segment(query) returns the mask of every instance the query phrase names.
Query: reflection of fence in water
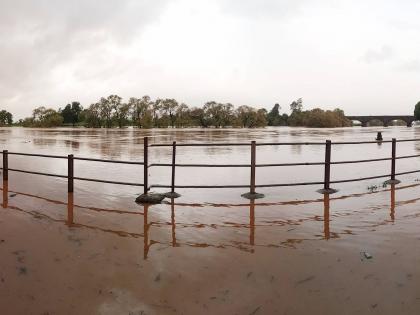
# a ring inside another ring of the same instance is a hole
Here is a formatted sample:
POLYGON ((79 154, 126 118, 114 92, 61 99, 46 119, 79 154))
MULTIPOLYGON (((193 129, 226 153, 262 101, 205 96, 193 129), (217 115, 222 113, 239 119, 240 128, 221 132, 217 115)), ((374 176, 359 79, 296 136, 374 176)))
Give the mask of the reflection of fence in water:
MULTIPOLYGON (((323 194, 323 199, 295 201, 263 204, 265 203, 257 204, 254 200, 250 200, 249 205, 249 224, 233 224, 227 225, 207 224, 212 227, 229 227, 249 230, 249 242, 244 242, 232 241, 231 244, 220 244, 198 243, 185 241, 181 243, 177 238, 176 227, 191 228, 201 228, 205 225, 200 223, 198 227, 194 224, 188 224, 176 223, 176 206, 184 206, 187 204, 176 204, 173 198, 170 203, 171 215, 171 222, 149 222, 149 205, 144 205, 144 209, 143 213, 112 209, 105 209, 75 205, 73 192, 68 194, 68 202, 66 203, 24 193, 14 192, 13 193, 67 206, 67 220, 55 219, 45 214, 35 211, 25 210, 15 206, 9 206, 8 198, 9 200, 8 181, 3 181, 3 208, 8 208, 15 210, 22 211, 31 215, 38 215, 53 221, 63 223, 71 227, 75 227, 92 229, 114 234, 119 236, 136 238, 143 237, 144 243, 144 259, 148 258, 149 253, 151 246, 155 244, 169 245, 163 242, 150 239, 151 228, 171 225, 171 242, 168 244, 173 247, 181 247, 185 246, 197 248, 198 247, 204 248, 208 247, 219 248, 233 247, 243 251, 254 253, 254 247, 289 247, 298 242, 310 239, 288 239, 277 244, 259 244, 256 241, 258 228, 282 226, 278 221, 260 225, 256 224, 256 207, 268 206, 278 204, 284 205, 286 204, 295 205, 313 203, 323 203, 323 235, 321 239, 328 240, 334 238, 338 238, 339 234, 330 231, 331 220, 330 213, 330 204, 331 200, 341 200, 347 198, 353 198, 378 193, 384 191, 371 192, 334 198, 330 198, 330 194, 323 194), (76 222, 74 210, 75 207, 87 210, 132 215, 138 215, 143 216, 143 233, 136 233, 102 228, 98 226, 87 225, 76 222)), ((385 220, 376 225, 382 225, 395 221, 395 193, 396 189, 393 183, 390 189, 384 190, 390 192, 390 220, 385 220)), ((318 221, 316 218, 311 217, 299 220, 294 223, 295 224, 313 220, 318 221)), ((403 204, 417 202, 420 198, 400 202, 403 204)), ((397 188, 404 189, 420 186, 419 184, 397 188)), ((243 203, 236 206, 242 207, 243 203)), ((222 205, 214 205, 219 208, 222 205)), ((230 207, 234 205, 225 205, 230 207)))

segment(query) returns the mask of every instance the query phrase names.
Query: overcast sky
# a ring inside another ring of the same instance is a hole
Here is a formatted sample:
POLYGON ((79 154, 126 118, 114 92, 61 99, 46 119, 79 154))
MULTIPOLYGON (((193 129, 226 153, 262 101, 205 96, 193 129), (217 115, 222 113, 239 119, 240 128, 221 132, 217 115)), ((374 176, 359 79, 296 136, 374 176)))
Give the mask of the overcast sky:
POLYGON ((40 105, 57 108, 73 101, 79 101, 86 107, 101 97, 116 93, 126 99, 132 96, 170 97, 193 106, 200 106, 208 100, 270 108, 278 102, 285 112, 292 100, 303 97, 304 107, 341 108, 348 114, 410 114, 420 97, 420 1, 408 0, 210 0, 0 0, 0 108, 9 110, 18 118, 30 115, 32 109, 40 105))

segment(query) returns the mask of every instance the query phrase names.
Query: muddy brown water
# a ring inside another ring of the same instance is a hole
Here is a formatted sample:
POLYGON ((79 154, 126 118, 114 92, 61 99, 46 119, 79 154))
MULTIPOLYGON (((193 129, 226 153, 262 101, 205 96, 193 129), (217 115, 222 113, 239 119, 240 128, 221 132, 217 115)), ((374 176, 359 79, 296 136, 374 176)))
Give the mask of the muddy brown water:
MULTIPOLYGON (((143 190, 139 188, 76 181, 74 195, 68 196, 66 180, 10 172, 8 184, 3 187, 4 208, 0 212, 0 306, 2 314, 329 314, 416 314, 420 313, 419 222, 420 183, 416 174, 399 177, 401 185, 382 187, 383 179, 335 185, 339 192, 328 197, 316 192, 317 186, 259 189, 267 197, 254 202, 241 198, 244 189, 178 190, 182 197, 162 204, 146 207, 134 204, 134 199, 143 190)), ((249 142, 288 142, 373 140, 377 131, 382 131, 385 139, 420 138, 420 128, 393 127, 389 128, 351 128, 335 129, 269 128, 258 130, 142 130, 26 129, 0 129, 0 145, 9 151, 139 161, 143 160, 143 136, 150 136, 152 143, 249 142)), ((177 162, 182 163, 249 163, 249 147, 178 148, 177 162)), ((177 169, 177 184, 249 184, 249 169, 183 169, 177 169)), ((320 146, 292 146, 288 147, 257 147, 257 163, 270 163, 324 161, 324 148, 320 146)), ((143 167, 76 161, 75 176, 134 182, 142 182, 143 167)), ((317 166, 257 168, 257 184, 322 180, 323 168, 317 166)), ((332 161, 390 156, 390 144, 352 146, 333 146, 332 161)), ((372 163, 332 167, 332 180, 387 174, 390 168, 389 162, 372 163)), ((10 167, 61 174, 67 174, 67 161, 10 156, 10 167)), ((150 184, 170 184, 170 169, 151 168, 150 184)), ((168 163, 171 158, 171 148, 152 148, 149 163, 168 163)), ((397 145, 398 155, 419 154, 420 146, 415 141, 397 145)), ((418 169, 420 159, 397 160, 397 172, 418 169)))

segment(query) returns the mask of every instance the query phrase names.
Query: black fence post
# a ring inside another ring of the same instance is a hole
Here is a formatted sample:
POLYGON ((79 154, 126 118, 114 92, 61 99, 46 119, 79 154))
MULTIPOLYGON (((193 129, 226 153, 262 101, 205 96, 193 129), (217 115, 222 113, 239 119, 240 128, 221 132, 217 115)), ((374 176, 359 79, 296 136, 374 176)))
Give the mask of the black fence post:
POLYGON ((8 171, 9 167, 8 158, 8 150, 3 150, 3 181, 8 181, 8 171))
POLYGON ((391 176, 390 180, 389 180, 384 183, 389 184, 398 184, 401 182, 395 178, 396 170, 396 138, 392 138, 392 143, 391 162, 391 176))
POLYGON ((251 141, 251 163, 250 168, 251 166, 250 183, 250 189, 249 193, 242 194, 242 197, 249 199, 257 199, 262 198, 265 196, 262 194, 256 193, 256 189, 255 191, 256 185, 256 141, 251 141))
POLYGON ((181 195, 175 192, 175 187, 176 161, 176 141, 173 141, 172 146, 172 155, 171 172, 172 170, 171 177, 171 190, 170 192, 165 194, 166 197, 171 198, 177 198, 181 196, 181 195))
POLYGON ((392 140, 392 153, 391 170, 391 180, 395 180, 395 173, 396 159, 395 161, 396 155, 396 140, 394 137, 392 140))
POLYGON ((3 208, 7 208, 8 206, 8 182, 7 180, 3 180, 3 202, 2 204, 3 208))
POLYGON ((250 188, 250 192, 251 194, 255 194, 256 173, 256 169, 255 171, 256 165, 256 143, 257 142, 253 141, 251 143, 251 171, 250 188))
POLYGON ((8 206, 8 150, 3 150, 3 205, 2 203, 3 208, 7 208, 8 206))
POLYGON ((174 193, 175 191, 175 171, 176 153, 176 141, 173 141, 172 148, 172 168, 171 185, 171 193, 174 193))
POLYGON ((147 194, 149 189, 148 184, 148 137, 144 137, 144 194, 147 194))
POLYGON ((337 190, 333 189, 330 187, 331 167, 331 140, 326 140, 325 149, 325 153, 324 174, 324 185, 323 189, 318 190, 319 193, 328 194, 337 192, 337 190))
POLYGON ((330 189, 330 178, 331 172, 330 174, 331 164, 331 142, 330 140, 326 140, 325 154, 325 158, 324 177, 324 190, 326 190, 326 191, 330 189))
POLYGON ((68 154, 68 193, 73 193, 74 191, 74 157, 71 153, 69 156, 68 154))

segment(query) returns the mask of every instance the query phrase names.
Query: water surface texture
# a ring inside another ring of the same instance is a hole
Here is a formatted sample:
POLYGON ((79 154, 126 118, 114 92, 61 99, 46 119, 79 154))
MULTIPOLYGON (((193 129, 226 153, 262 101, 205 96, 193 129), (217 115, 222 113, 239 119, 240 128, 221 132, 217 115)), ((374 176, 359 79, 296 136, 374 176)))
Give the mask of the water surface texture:
MULTIPOLYGON (((142 188, 75 181, 75 194, 67 195, 67 180, 10 172, 8 184, 3 187, 4 208, 0 213, 0 307, 7 314, 327 314, 416 314, 420 313, 419 223, 420 177, 416 174, 401 176, 399 186, 383 185, 384 179, 335 185, 339 192, 330 196, 317 193, 318 186, 286 187, 258 189, 267 196, 254 202, 240 197, 248 189, 177 190, 183 196, 160 205, 142 206, 134 203, 135 197, 142 192, 142 188)), ((390 128, 354 128, 332 129, 276 128, 249 130, 236 129, 218 130, 213 129, 159 130, 11 129, 0 129, 1 147, 10 151, 135 161, 143 161, 143 136, 149 136, 151 143, 251 142, 309 142, 374 140, 377 131, 383 131, 384 140, 420 138, 418 128, 394 127, 390 128)), ((178 163, 245 164, 250 163, 250 147, 180 147, 177 151, 178 163)), ((177 185, 249 184, 249 169, 202 169, 178 168, 177 185)), ((75 176, 143 183, 143 167, 134 165, 116 165, 75 160, 75 176)), ((304 146, 257 147, 257 163, 320 162, 324 160, 324 146, 304 146)), ((322 181, 323 166, 257 168, 257 184, 322 181)), ((333 145, 332 161, 387 157, 391 156, 391 144, 333 145)), ((332 166, 332 180, 390 174, 390 161, 332 166)), ((9 167, 67 175, 67 161, 10 155, 9 167)), ((150 163, 171 163, 171 148, 150 148, 150 163)), ((170 169, 150 168, 150 184, 170 184, 170 169)), ((419 155, 420 145, 416 142, 397 143, 397 155, 419 155)), ((397 160, 397 172, 420 169, 419 158, 397 160)))

